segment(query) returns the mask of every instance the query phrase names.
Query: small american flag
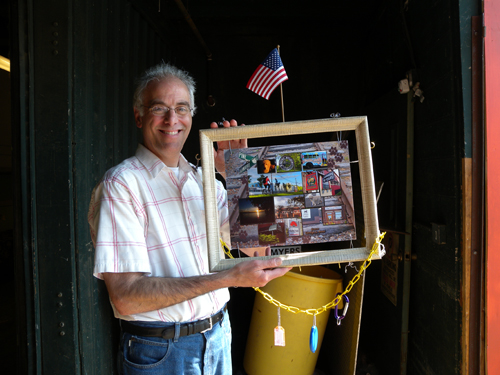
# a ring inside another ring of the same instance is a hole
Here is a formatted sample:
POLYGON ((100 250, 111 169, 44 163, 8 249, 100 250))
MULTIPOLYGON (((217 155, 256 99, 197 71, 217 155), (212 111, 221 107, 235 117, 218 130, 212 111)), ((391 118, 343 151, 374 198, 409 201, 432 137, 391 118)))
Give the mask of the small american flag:
POLYGON ((277 49, 275 48, 259 66, 255 71, 249 80, 246 87, 252 91, 268 100, 270 95, 279 84, 289 79, 288 78, 277 49))

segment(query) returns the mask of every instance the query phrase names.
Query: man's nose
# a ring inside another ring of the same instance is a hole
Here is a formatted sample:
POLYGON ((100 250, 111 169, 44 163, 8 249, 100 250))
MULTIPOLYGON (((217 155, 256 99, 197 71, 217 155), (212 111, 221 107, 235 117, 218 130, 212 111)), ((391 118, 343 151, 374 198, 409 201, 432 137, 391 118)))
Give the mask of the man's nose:
POLYGON ((164 121, 165 121, 169 122, 174 121, 178 119, 178 117, 174 109, 170 108, 167 113, 166 113, 164 117, 164 121))

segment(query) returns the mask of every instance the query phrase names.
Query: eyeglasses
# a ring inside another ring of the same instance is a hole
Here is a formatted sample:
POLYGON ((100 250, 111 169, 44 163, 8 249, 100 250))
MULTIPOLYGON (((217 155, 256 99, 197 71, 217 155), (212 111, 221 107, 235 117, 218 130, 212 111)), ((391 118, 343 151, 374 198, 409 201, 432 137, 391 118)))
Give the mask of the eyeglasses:
POLYGON ((155 105, 151 106, 142 106, 149 109, 150 113, 154 115, 154 116, 165 117, 171 109, 172 110, 173 110, 179 119, 180 118, 185 117, 188 113, 192 112, 192 109, 187 105, 181 105, 173 108, 160 105, 155 105))

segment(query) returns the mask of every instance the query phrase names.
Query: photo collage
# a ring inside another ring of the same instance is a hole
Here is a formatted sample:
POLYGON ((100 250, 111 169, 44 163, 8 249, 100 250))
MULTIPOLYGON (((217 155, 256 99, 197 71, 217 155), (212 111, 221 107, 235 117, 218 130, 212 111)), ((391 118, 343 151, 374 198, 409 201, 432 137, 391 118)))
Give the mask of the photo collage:
POLYGON ((355 226, 348 140, 339 141, 258 147, 225 151, 226 177, 231 234, 231 247, 241 249, 268 246, 283 246, 354 240, 356 235, 355 226))

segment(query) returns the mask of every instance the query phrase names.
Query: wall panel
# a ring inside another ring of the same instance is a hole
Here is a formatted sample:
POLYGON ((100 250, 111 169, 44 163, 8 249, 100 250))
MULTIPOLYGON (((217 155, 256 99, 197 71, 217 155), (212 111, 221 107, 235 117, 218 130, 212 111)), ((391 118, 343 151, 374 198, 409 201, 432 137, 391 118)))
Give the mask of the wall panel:
POLYGON ((20 156, 28 165, 23 164, 21 201, 32 202, 33 207, 25 206, 21 212, 29 217, 21 231, 26 248, 24 270, 27 282, 26 306, 33 306, 26 316, 27 346, 35 348, 34 353, 28 352, 29 372, 57 374, 111 374, 115 372, 115 353, 117 345, 117 327, 111 311, 104 284, 92 276, 94 251, 87 223, 87 213, 92 189, 106 170, 134 153, 140 136, 133 120, 132 99, 135 78, 141 71, 163 59, 167 61, 172 51, 167 48, 165 35, 161 36, 131 3, 118 0, 89 1, 77 0, 70 1, 53 0, 42 3, 22 1, 16 9, 19 20, 18 56, 14 60, 22 67, 16 82, 27 82, 19 103, 21 137, 20 156))
POLYGON ((92 276, 94 247, 91 242, 87 221, 87 215, 91 192, 106 170, 135 153, 140 134, 133 119, 132 100, 135 78, 145 68, 158 62, 160 57, 168 59, 167 47, 160 37, 130 3, 117 0, 98 1, 75 1, 75 20, 80 26, 75 27, 74 66, 75 158, 74 162, 75 194, 75 219, 79 305, 79 328, 82 357, 82 374, 114 374, 115 357, 118 337, 117 321, 113 318, 104 284, 92 276))

